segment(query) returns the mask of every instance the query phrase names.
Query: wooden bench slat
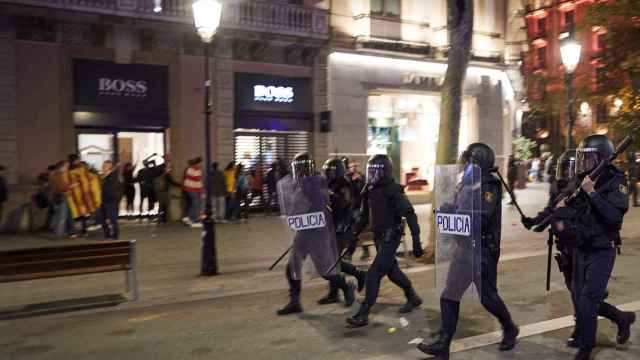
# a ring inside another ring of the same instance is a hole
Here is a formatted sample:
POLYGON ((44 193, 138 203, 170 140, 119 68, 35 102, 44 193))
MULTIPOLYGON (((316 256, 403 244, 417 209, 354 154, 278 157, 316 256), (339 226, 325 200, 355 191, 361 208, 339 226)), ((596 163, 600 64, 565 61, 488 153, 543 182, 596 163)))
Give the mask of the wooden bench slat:
POLYGON ((129 266, 129 256, 106 256, 104 257, 97 257, 73 259, 67 259, 63 261, 52 261, 32 263, 22 264, 13 264, 0 266, 0 276, 31 273, 37 273, 49 271, 57 271, 84 268, 88 268, 113 265, 129 266))
POLYGON ((23 281, 43 279, 79 275, 96 274, 100 273, 120 271, 125 271, 129 269, 120 265, 116 266, 106 266, 72 270, 64 270, 48 272, 11 275, 0 275, 0 283, 14 282, 23 281))
POLYGON ((34 248, 9 250, 0 252, 0 257, 7 255, 7 256, 12 255, 18 256, 22 254, 42 254, 62 251, 66 252, 78 250, 104 249, 113 248, 130 248, 130 241, 110 241, 108 242, 104 242, 93 244, 56 245, 58 246, 34 248))
POLYGON ((79 257, 115 255, 129 255, 131 252, 129 248, 120 248, 116 249, 100 249, 64 252, 45 254, 26 254, 18 256, 0 256, 0 264, 5 263, 28 262, 37 261, 41 261, 72 258, 79 257))

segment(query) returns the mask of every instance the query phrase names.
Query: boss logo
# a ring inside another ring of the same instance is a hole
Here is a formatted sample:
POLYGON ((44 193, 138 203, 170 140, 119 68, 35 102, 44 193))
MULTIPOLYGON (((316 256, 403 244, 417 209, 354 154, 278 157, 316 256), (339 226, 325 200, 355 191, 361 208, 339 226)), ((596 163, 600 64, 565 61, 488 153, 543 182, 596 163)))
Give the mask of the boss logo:
POLYGON ((147 88, 146 81, 141 81, 120 79, 100 78, 99 81, 99 95, 110 96, 146 97, 147 88))
POLYGON ((292 87, 271 86, 259 85, 254 85, 254 101, 265 102, 275 102, 288 103, 293 102, 294 98, 294 92, 292 87))

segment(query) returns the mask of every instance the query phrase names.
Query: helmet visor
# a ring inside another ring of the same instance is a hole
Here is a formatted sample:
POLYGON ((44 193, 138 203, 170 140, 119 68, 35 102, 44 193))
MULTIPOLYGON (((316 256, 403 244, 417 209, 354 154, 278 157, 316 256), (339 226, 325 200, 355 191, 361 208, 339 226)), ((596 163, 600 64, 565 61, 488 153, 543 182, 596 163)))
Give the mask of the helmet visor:
POLYGON ((556 179, 561 180, 559 179, 568 180, 575 176, 576 166, 576 160, 572 158, 567 159, 561 159, 557 165, 556 172, 556 179))
POLYGON ((576 168, 575 173, 579 175, 585 175, 587 174, 597 167, 600 162, 600 158, 599 153, 597 148, 581 148, 577 150, 576 157, 576 168))
POLYGON ((328 165, 323 166, 323 167, 325 178, 330 182, 334 181, 337 177, 337 171, 336 166, 328 165))
POLYGON ((383 178, 384 178, 385 166, 382 164, 368 164, 367 167, 366 182, 369 184, 373 185, 377 183, 383 178))
POLYGON ((314 161, 305 159, 306 160, 296 160, 292 161, 291 165, 292 171, 292 175, 294 179, 299 180, 305 177, 312 176, 315 172, 315 168, 314 161))

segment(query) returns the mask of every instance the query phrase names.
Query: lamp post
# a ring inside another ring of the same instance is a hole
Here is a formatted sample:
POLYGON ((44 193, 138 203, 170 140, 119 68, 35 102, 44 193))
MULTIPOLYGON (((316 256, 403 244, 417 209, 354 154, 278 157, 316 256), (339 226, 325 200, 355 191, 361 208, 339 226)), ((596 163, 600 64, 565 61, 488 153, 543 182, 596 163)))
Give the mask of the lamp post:
POLYGON ((573 39, 566 39, 563 43, 560 48, 562 62, 565 68, 565 75, 564 79, 566 92, 566 107, 567 129, 568 131, 566 149, 570 149, 574 148, 572 132, 574 123, 573 112, 573 104, 574 100, 573 87, 573 73, 579 63, 581 54, 581 44, 573 39))
POLYGON ((222 6, 217 0, 197 0, 192 4, 195 26, 204 44, 204 112, 205 156, 205 184, 206 188, 205 207, 205 218, 203 222, 201 268, 201 276, 218 275, 214 222, 212 218, 211 183, 211 176, 210 167, 211 161, 210 146, 210 117, 211 113, 210 90, 211 86, 209 48, 213 38, 220 24, 222 6))

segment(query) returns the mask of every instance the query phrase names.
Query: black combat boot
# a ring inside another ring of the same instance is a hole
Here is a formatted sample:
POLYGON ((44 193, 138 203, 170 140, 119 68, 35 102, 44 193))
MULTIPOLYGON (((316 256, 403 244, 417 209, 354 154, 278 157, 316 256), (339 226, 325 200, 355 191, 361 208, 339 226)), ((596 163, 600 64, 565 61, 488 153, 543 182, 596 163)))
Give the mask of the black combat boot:
POLYGON ((294 302, 292 299, 287 305, 281 309, 277 311, 277 315, 281 315, 279 316, 297 313, 301 313, 303 310, 298 300, 294 302))
POLYGON ((427 344, 423 342, 417 346, 418 350, 426 354, 433 355, 436 359, 447 360, 449 359, 450 346, 452 338, 451 336, 441 331, 439 337, 437 341, 431 344, 427 344))
POLYGON ((422 305, 423 301, 415 292, 412 288, 410 291, 405 294, 407 299, 405 304, 399 309, 399 313, 403 314, 412 312, 413 310, 421 305, 422 305))
POLYGON ((343 287, 343 294, 345 301, 345 305, 346 307, 350 307, 355 301, 355 285, 348 283, 347 282, 346 287, 343 287))
POLYGON ((346 322, 353 327, 357 328, 358 327, 362 327, 368 325, 368 318, 370 307, 370 306, 363 303, 357 313, 352 317, 346 319, 346 322))
POLYGON ((512 322, 508 326, 503 327, 503 338, 499 346, 499 351, 507 351, 512 350, 515 346, 517 342, 517 337, 519 334, 519 328, 512 322))
POLYGON ((366 272, 361 270, 358 270, 355 275, 355 276, 357 280, 357 291, 360 292, 364 289, 365 285, 366 276, 366 272))
POLYGON ((277 315, 286 315, 296 313, 301 313, 303 310, 300 304, 301 280, 294 279, 291 273, 290 269, 290 265, 287 265, 286 275, 289 285, 289 295, 290 299, 288 304, 284 307, 277 311, 277 315))
POLYGON ((332 304, 341 302, 338 293, 338 289, 333 282, 330 282, 329 286, 330 290, 328 294, 316 302, 320 305, 332 304))
POLYGON ((591 355, 592 349, 591 347, 581 347, 576 354, 574 359, 577 360, 589 360, 591 359, 591 355))
POLYGON ((628 340, 630 336, 630 331, 631 325, 636 321, 636 316, 634 312, 624 312, 621 317, 620 321, 618 322, 617 345, 624 345, 628 340))

